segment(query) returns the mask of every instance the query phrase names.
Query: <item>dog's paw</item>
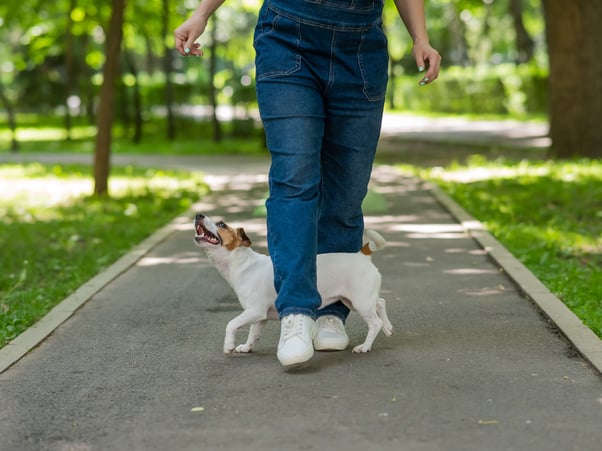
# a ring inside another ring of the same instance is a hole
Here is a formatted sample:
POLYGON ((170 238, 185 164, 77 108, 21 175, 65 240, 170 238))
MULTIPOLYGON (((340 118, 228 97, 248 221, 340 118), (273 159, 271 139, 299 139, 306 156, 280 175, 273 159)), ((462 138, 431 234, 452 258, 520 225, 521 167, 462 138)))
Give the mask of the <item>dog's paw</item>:
POLYGON ((228 354, 232 354, 235 350, 235 348, 224 347, 223 352, 223 353, 227 355, 228 354))
POLYGON ((390 322, 387 324, 383 325, 382 329, 384 333, 387 337, 391 336, 393 333, 393 327, 390 322))
POLYGON ((365 353, 370 352, 371 348, 372 347, 365 344, 361 344, 353 348, 352 352, 355 353, 365 353))
POLYGON ((233 352, 236 353, 248 353, 252 352, 252 347, 248 345, 244 344, 236 346, 236 347, 233 352))

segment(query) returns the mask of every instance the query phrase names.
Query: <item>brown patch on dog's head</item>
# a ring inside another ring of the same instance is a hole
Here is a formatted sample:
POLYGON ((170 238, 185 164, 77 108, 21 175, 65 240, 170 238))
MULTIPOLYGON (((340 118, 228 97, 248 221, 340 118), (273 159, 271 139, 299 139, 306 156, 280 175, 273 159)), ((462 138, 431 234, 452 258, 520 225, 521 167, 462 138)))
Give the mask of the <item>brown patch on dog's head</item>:
POLYGON ((218 234, 220 237, 222 242, 222 246, 226 247, 229 250, 233 250, 240 247, 251 247, 251 241, 246 234, 243 228, 233 229, 222 222, 217 224, 218 226, 218 234))
POLYGON ((371 251, 369 243, 365 243, 367 244, 364 244, 360 251, 363 254, 369 256, 372 254, 372 249, 371 251))

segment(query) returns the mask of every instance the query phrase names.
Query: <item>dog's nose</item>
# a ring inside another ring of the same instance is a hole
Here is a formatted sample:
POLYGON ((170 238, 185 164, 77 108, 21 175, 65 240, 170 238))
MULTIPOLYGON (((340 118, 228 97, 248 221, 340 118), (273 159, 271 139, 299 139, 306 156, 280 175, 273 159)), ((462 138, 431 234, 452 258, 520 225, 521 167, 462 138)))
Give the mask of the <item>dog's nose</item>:
POLYGON ((196 220, 201 220, 205 218, 206 217, 202 214, 201 213, 197 213, 195 217, 196 220))

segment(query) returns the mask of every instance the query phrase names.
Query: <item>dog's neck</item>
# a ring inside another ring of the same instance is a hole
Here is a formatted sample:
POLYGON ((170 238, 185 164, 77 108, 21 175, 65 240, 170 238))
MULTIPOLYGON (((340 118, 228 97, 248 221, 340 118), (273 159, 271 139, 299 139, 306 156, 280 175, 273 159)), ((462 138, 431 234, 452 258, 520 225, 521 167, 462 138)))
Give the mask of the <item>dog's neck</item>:
POLYGON ((233 272, 251 257, 260 255, 248 247, 240 247, 231 251, 221 247, 208 249, 206 251, 208 256, 214 266, 226 281, 231 285, 235 282, 232 277, 233 272))

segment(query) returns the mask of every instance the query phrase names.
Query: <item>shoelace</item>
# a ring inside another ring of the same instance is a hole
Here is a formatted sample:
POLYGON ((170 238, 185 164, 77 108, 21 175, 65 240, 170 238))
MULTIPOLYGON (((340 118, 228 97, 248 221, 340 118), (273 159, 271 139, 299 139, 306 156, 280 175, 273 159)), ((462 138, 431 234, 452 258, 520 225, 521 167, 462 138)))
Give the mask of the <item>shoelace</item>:
POLYGON ((286 339, 290 338, 294 336, 303 336, 304 328, 303 330, 304 322, 302 318, 285 317, 284 322, 284 329, 283 333, 284 337, 282 338, 286 339))
POLYGON ((323 322, 322 321, 321 328, 323 329, 327 329, 337 333, 341 333, 341 331, 338 322, 333 318, 327 318, 325 323, 323 322))

